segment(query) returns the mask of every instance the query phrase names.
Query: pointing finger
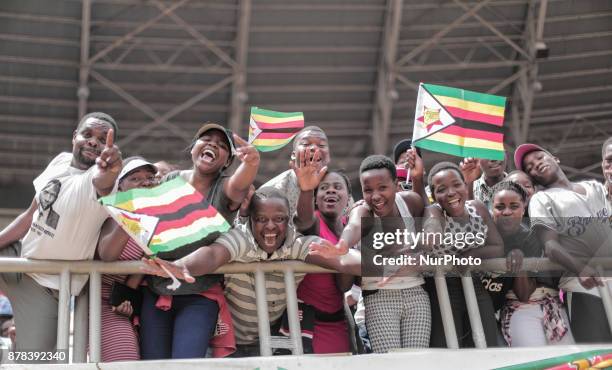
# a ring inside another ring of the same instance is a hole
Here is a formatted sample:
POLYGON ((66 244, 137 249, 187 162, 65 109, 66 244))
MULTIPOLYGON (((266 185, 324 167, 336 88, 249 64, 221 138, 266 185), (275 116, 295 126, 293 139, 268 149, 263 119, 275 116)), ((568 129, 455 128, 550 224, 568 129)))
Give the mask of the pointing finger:
POLYGON ((236 145, 241 147, 250 145, 249 144, 249 143, 236 134, 234 132, 233 137, 234 141, 236 145))
POLYGON ((114 144, 114 131, 112 128, 107 132, 106 143, 106 148, 112 148, 114 144))

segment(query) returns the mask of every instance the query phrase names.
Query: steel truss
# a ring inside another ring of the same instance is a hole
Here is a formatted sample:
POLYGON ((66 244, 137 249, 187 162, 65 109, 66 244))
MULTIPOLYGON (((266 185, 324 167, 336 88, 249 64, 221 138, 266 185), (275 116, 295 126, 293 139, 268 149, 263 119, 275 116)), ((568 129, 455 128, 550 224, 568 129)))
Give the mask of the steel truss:
MULTIPOLYGON (((245 116, 247 104, 253 102, 250 95, 277 94, 369 93, 373 97, 365 104, 351 101, 288 103, 275 105, 278 109, 319 111, 331 114, 356 110, 370 113, 370 120, 357 128, 351 120, 331 119, 327 128, 330 137, 347 143, 354 139, 372 139, 371 147, 345 149, 339 161, 353 172, 358 164, 354 159, 370 152, 389 154, 397 134, 409 138, 414 102, 419 81, 438 82, 508 96, 507 117, 507 142, 514 146, 527 141, 540 143, 568 158, 572 153, 595 152, 603 137, 612 134, 609 123, 612 107, 609 103, 583 104, 555 107, 535 103, 585 93, 610 93, 609 83, 558 90, 546 90, 547 84, 570 78, 609 77, 612 71, 610 65, 569 71, 543 73, 537 54, 548 46, 572 42, 593 42, 612 37, 612 31, 588 31, 566 35, 545 35, 545 24, 598 20, 611 16, 612 11, 594 11, 573 15, 547 15, 547 9, 564 0, 441 0, 426 2, 411 0, 388 0, 383 4, 309 4, 259 3, 248 0, 229 2, 111 0, 81 0, 81 18, 0 11, 0 19, 20 19, 27 22, 80 26, 80 40, 49 35, 45 37, 19 34, 0 34, 1 41, 79 49, 79 61, 52 57, 35 58, 24 55, 0 55, 0 63, 31 65, 42 68, 64 68, 77 70, 77 81, 28 76, 0 75, 0 82, 42 88, 63 87, 76 90, 75 99, 51 96, 29 97, 0 93, 0 103, 73 108, 79 117, 92 109, 133 110, 119 142, 129 154, 154 155, 153 147, 165 155, 185 148, 198 124, 193 118, 212 112, 237 133, 246 134, 245 116), (281 26, 251 22, 254 11, 327 11, 384 12, 384 21, 376 25, 300 25, 281 26), (347 44, 335 46, 254 45, 251 40, 262 34, 347 34, 355 33, 380 35, 380 45, 347 44), (249 65, 249 55, 289 55, 293 53, 378 56, 377 65, 249 65), (268 85, 248 81, 285 74, 310 75, 375 76, 374 82, 312 83, 268 85), (187 14, 202 10, 233 12, 234 24, 197 24, 187 14), (122 8, 125 13, 140 5, 148 7, 147 17, 114 17, 96 18, 96 6, 122 8), (419 18, 436 11, 455 11, 455 18, 448 21, 418 22, 419 18), (524 18, 506 19, 501 9, 508 6, 524 7, 524 18), (150 96, 159 93, 176 93, 177 100, 157 103, 150 96), (96 100, 95 95, 110 93, 121 100, 96 100), (137 73, 153 76, 152 80, 125 77, 137 73), (482 31, 479 36, 466 36, 463 32, 482 31), (490 72, 504 71, 503 77, 491 77, 490 72), (486 72, 487 76, 473 78, 477 71, 486 72)), ((34 114, 27 117, 11 113, 0 114, 0 119, 64 129, 73 123, 34 114)), ((546 63, 579 63, 582 58, 610 58, 611 50, 588 50, 547 57, 546 63)), ((577 166, 565 166, 571 177, 589 176, 598 177, 598 164, 587 158, 577 166)), ((24 154, 14 155, 9 177, 36 171, 20 167, 26 159, 24 154)), ((286 160, 266 166, 266 171, 280 171, 286 168, 286 160)), ((31 161, 37 164, 47 159, 41 154, 32 152, 31 161)))

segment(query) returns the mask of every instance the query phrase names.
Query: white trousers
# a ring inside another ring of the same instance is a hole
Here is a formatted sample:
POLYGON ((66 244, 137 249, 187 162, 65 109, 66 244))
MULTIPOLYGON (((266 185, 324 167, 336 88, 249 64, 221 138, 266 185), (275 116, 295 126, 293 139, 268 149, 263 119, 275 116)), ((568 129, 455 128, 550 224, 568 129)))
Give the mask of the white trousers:
POLYGON ((510 321, 510 335, 512 339, 512 347, 527 347, 553 345, 570 345, 575 343, 569 325, 569 321, 565 309, 561 309, 561 314, 567 325, 568 331, 560 341, 555 342, 551 342, 547 339, 543 325, 544 318, 544 314, 539 304, 522 304, 512 315, 510 321))

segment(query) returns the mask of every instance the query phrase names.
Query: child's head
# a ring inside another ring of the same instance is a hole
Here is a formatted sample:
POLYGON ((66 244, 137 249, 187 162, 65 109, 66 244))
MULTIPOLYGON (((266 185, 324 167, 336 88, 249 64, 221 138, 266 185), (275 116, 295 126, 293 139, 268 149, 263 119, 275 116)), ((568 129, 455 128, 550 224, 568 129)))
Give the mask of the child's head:
POLYGON ((547 187, 561 178, 565 176, 559 164, 559 160, 549 152, 537 145, 533 144, 521 144, 516 150, 514 156, 515 165, 517 169, 523 171, 531 177, 535 184, 541 185, 547 187))
POLYGON ((315 190, 315 200, 316 206, 320 213, 327 217, 334 218, 341 217, 348 204, 349 198, 352 193, 351 185, 349 179, 342 171, 336 170, 330 170, 324 177, 318 186, 315 190))
POLYGON ((454 217, 463 215, 465 207, 465 203, 468 199, 468 189, 461 171, 458 165, 450 162, 439 162, 431 168, 428 178, 428 182, 431 189, 433 199, 444 209, 449 216, 454 217))
POLYGON ((526 207, 528 206, 530 199, 536 191, 533 181, 525 172, 516 170, 507 175, 504 181, 511 181, 516 183, 520 185, 525 191, 527 195, 526 202, 526 207))
POLYGON ((295 158, 299 150, 305 150, 309 151, 310 155, 314 157, 315 150, 319 149, 320 155, 319 163, 321 168, 328 165, 330 161, 330 157, 328 139, 324 131, 319 126, 307 126, 298 132, 295 137, 293 143, 293 148, 292 157, 295 158))
POLYGON ((496 160, 480 159, 479 161, 481 169, 487 178, 491 178, 502 177, 506 168, 506 161, 505 156, 503 160, 496 160))
POLYGON ((169 173, 175 171, 180 170, 180 166, 174 164, 167 161, 161 161, 154 163, 154 165, 157 169, 156 178, 161 179, 169 173))
POLYGON ((497 226, 499 232, 503 235, 511 235, 519 230, 526 206, 527 194, 520 184, 510 181, 504 181, 497 184, 493 187, 492 206, 492 212, 493 218, 497 226))
POLYGON ((397 189, 397 178, 395 165, 391 159, 382 155, 371 155, 363 160, 360 167, 360 179, 363 195, 363 199, 373 212, 380 217, 387 216, 393 213, 395 205, 395 196, 397 189))
POLYGON ((259 247, 268 253, 272 253, 282 246, 285 240, 290 217, 289 212, 289 203, 285 195, 275 188, 271 187, 265 187, 256 191, 251 200, 249 207, 249 211, 252 233, 259 247))

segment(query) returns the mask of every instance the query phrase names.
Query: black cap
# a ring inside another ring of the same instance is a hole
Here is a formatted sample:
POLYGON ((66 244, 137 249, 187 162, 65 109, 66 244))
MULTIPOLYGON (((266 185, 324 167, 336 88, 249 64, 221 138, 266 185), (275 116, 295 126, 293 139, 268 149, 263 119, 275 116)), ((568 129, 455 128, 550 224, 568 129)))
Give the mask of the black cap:
MULTIPOLYGON (((394 163, 397 163, 397 161, 401 154, 405 152, 412 147, 412 140, 408 139, 404 139, 397 143, 394 147, 393 151, 393 155, 394 163)), ((421 155, 420 148, 416 148, 417 153, 420 157, 421 155)))

